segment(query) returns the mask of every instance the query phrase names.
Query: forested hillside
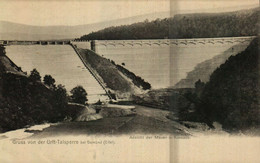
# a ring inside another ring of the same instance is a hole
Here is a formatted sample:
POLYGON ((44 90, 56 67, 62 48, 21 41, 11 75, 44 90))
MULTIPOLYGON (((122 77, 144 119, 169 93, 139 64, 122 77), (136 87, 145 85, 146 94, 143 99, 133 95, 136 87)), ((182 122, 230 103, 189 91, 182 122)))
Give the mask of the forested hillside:
MULTIPOLYGON (((74 114, 68 104, 67 94, 65 88, 59 85, 51 89, 45 85, 39 80, 34 79, 31 74, 29 77, 23 73, 20 68, 15 65, 5 54, 5 48, 2 46, 0 46, 0 133, 3 132, 20 128, 30 125, 39 124, 45 122, 54 122, 61 121, 67 116, 74 114)), ((77 111, 74 113, 77 114, 77 111)))
POLYGON ((79 38, 85 40, 114 40, 137 39, 161 39, 168 38, 172 39, 185 38, 196 38, 219 37, 228 37, 249 36, 258 35, 259 23, 259 14, 260 8, 254 8, 256 9, 245 10, 233 12, 223 13, 184 14, 180 15, 176 15, 172 18, 158 19, 149 22, 148 20, 143 22, 135 23, 130 25, 114 26, 85 35, 79 38))
POLYGON ((249 131, 255 134, 259 134, 260 122, 260 108, 259 104, 260 90, 259 83, 260 85, 259 60, 260 62, 259 51, 260 47, 259 42, 259 38, 255 38, 244 51, 234 56, 230 56, 225 63, 221 64, 211 75, 209 81, 205 83, 198 80, 195 84, 195 88, 169 89, 152 90, 145 94, 136 96, 135 98, 135 102, 141 105, 149 106, 172 111, 174 115, 178 115, 178 121, 206 122, 212 128, 213 126, 213 122, 219 122, 225 130, 232 132, 232 131, 236 132, 241 131, 246 134, 249 131))
POLYGON ((210 78, 209 82, 205 84, 203 91, 199 94, 199 105, 197 105, 197 111, 201 114, 205 116, 211 121, 217 121, 223 124, 223 127, 230 130, 235 129, 246 129, 249 127, 259 128, 260 116, 259 97, 260 93, 259 80, 260 82, 259 69, 259 39, 254 39, 246 50, 242 52, 235 56, 231 56, 228 60, 217 69, 213 73, 210 78))

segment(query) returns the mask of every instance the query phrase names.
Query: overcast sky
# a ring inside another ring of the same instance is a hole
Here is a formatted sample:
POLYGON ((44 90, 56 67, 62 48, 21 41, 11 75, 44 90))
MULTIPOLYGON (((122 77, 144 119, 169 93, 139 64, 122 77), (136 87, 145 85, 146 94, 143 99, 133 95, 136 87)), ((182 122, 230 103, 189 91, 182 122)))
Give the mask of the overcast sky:
POLYGON ((259 0, 177 0, 106 0, 55 0, 0 0, 0 20, 2 20, 31 25, 41 25, 45 26, 50 25, 74 25, 89 24, 97 22, 107 21, 117 19, 159 12, 179 13, 186 12, 218 12, 238 10, 240 9, 256 7, 259 5, 259 0))

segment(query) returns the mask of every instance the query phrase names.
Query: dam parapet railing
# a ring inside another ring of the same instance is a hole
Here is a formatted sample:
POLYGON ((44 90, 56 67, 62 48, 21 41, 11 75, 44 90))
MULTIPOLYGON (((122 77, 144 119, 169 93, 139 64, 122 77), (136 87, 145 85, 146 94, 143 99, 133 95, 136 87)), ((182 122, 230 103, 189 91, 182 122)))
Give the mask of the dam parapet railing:
POLYGON ((0 40, 0 45, 53 45, 70 45, 71 43, 78 44, 87 44, 88 47, 91 47, 91 50, 96 51, 96 46, 137 46, 135 45, 144 46, 148 46, 159 45, 157 46, 166 45, 196 45, 200 44, 204 45, 209 44, 220 44, 239 43, 250 42, 254 38, 258 36, 244 36, 242 37, 229 37, 207 38, 198 38, 176 39, 147 39, 125 40, 81 40, 77 39, 65 40, 46 40, 34 41, 12 40, 0 40))
POLYGON ((58 41, 60 40, 54 41, 30 41, 14 40, 0 40, 0 46, 1 44, 4 45, 66 45, 70 44, 70 43, 69 39, 68 41, 58 41))
POLYGON ((166 45, 196 45, 200 44, 204 45, 209 44, 220 44, 239 43, 249 42, 252 41, 256 36, 246 36, 244 37, 229 37, 209 38, 198 38, 178 39, 152 39, 132 40, 95 40, 91 42, 91 47, 102 46, 137 46, 135 45, 144 46, 148 46, 159 45, 157 46, 166 45))

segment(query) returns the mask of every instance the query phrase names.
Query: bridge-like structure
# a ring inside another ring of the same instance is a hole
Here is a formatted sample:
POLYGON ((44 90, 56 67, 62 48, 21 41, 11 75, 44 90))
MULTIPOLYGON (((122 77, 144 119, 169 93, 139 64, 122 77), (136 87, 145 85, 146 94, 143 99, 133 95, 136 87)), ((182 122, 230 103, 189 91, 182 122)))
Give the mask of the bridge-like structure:
MULTIPOLYGON (((181 39, 161 39, 133 40, 96 40, 90 41, 92 42, 92 46, 127 46, 150 46, 177 45, 195 45, 202 44, 200 45, 211 44, 223 44, 242 43, 249 42, 254 38, 257 36, 247 36, 245 37, 232 37, 210 38, 203 38, 181 39)), ((90 44, 90 42, 89 41, 85 40, 78 40, 74 39, 76 40, 46 40, 34 41, 12 40, 0 40, 0 45, 53 45, 64 45, 73 44, 73 42, 80 42, 85 43, 83 42, 90 44)))
POLYGON ((156 46, 171 45, 195 45, 202 44, 200 45, 211 44, 224 44, 241 43, 250 42, 255 36, 249 36, 245 37, 232 37, 212 38, 204 38, 184 39, 164 39, 144 40, 95 40, 95 46, 141 46, 151 46, 158 45, 156 46))
POLYGON ((27 41, 23 40, 0 40, 0 46, 1 44, 4 45, 61 45, 70 44, 71 42, 71 40, 64 40, 66 41, 58 40, 48 40, 44 41, 46 40, 38 41, 31 41, 25 40, 27 41))

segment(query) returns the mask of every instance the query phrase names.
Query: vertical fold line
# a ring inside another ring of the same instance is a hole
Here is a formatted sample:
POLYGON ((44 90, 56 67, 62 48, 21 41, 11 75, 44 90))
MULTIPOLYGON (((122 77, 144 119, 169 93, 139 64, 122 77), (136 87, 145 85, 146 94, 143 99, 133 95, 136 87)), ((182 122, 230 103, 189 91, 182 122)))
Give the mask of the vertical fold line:
MULTIPOLYGON (((170 39, 169 44, 169 79, 169 85, 172 86, 173 86, 175 80, 174 79, 174 73, 175 69, 178 70, 177 63, 178 62, 177 57, 177 53, 176 55, 177 49, 178 47, 172 44, 171 43, 171 39, 174 38, 174 33, 176 33, 172 30, 176 28, 173 27, 177 25, 171 23, 173 22, 169 21, 169 36, 168 38, 170 39)), ((171 163, 177 163, 178 161, 178 146, 179 148, 178 140, 174 138, 174 135, 173 137, 169 139, 169 159, 171 163)), ((177 14, 178 10, 178 0, 170 0, 170 17, 172 18, 177 14)), ((177 103, 173 101, 170 101, 170 108, 175 108, 175 107, 171 105, 177 105, 177 103)), ((170 100, 172 99, 171 97, 170 100)))

